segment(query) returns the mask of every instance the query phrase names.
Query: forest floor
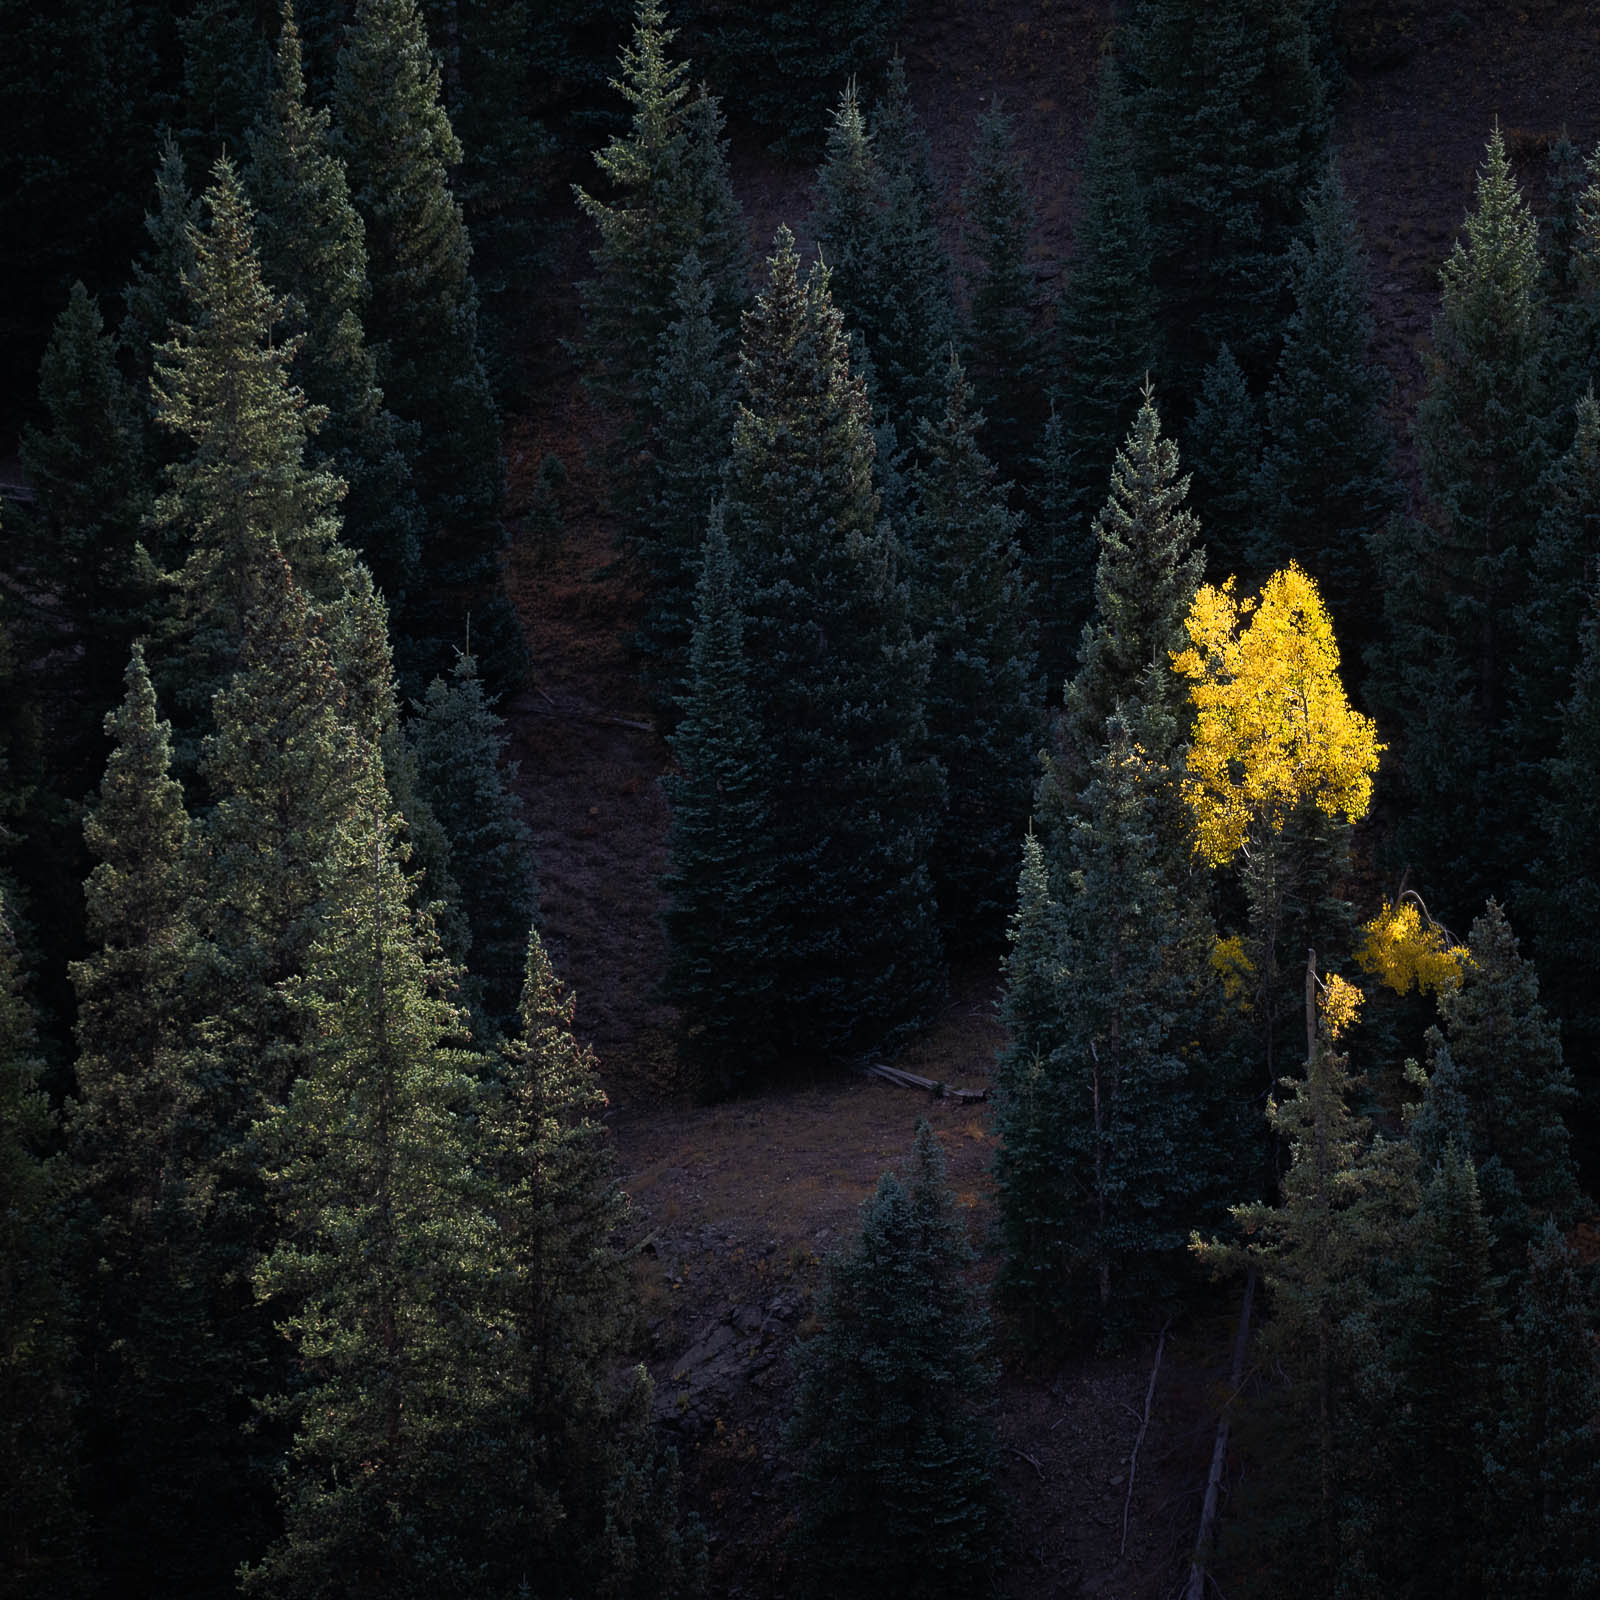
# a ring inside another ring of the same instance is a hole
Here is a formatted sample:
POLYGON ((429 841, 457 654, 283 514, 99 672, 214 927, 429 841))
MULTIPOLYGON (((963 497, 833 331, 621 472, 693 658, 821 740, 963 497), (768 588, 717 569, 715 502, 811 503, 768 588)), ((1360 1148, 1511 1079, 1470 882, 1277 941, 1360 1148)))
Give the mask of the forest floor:
MULTIPOLYGON (((529 401, 508 432, 514 517, 525 508, 541 458, 554 452, 567 468, 561 536, 542 548, 526 534, 511 550, 510 580, 533 646, 531 685, 504 706, 540 859, 547 945, 577 989, 579 1035, 595 1047, 612 1104, 609 1118, 642 1249, 635 1260, 644 1312, 641 1351, 656 1378, 658 1414, 683 1453, 686 1497, 711 1529, 714 1595, 776 1597, 789 1592, 782 1547, 792 1515, 780 1435, 792 1393, 791 1344, 809 1328, 822 1257, 845 1237, 882 1170, 908 1161, 915 1121, 926 1114, 943 1140, 984 1274, 989 1274, 991 1106, 945 1101, 852 1073, 799 1078, 723 1104, 701 1105, 676 1076, 670 1010, 654 994, 665 963, 659 892, 668 817, 660 780, 671 764, 628 655, 643 593, 619 550, 592 452, 606 428, 584 400, 556 341, 575 327, 576 300, 563 288, 544 306, 529 401)), ((1600 133, 1600 101, 1591 93, 1600 29, 1591 6, 1563 1, 1386 4, 1349 0, 1357 56, 1338 114, 1338 147, 1371 253, 1379 354, 1392 372, 1401 439, 1418 392, 1441 266, 1468 205, 1487 130, 1499 118, 1531 202, 1543 206, 1547 147, 1563 127, 1586 149, 1600 133)), ((1171 1330, 1130 1492, 1129 1459, 1145 1413, 1155 1330, 1117 1354, 1041 1366, 1010 1350, 994 1413, 1011 1524, 1000 1591, 1019 1600, 1072 1595, 1161 1600, 1179 1587, 1194 1533, 1235 1309, 1224 1298, 1171 1330)), ((1077 156, 1086 132, 1111 7, 1100 0, 931 0, 912 9, 904 50, 950 199, 945 224, 955 239, 966 145, 978 110, 996 92, 1015 116, 1040 205, 1041 280, 1051 282, 1070 250, 1077 156)), ((956 973, 944 1013, 899 1063, 936 1081, 984 1088, 999 1042, 996 961, 956 973)), ((735 176, 761 256, 778 221, 790 221, 804 249, 812 170, 768 156, 735 128, 735 176)), ((559 282, 581 275, 583 238, 573 230, 559 282)))

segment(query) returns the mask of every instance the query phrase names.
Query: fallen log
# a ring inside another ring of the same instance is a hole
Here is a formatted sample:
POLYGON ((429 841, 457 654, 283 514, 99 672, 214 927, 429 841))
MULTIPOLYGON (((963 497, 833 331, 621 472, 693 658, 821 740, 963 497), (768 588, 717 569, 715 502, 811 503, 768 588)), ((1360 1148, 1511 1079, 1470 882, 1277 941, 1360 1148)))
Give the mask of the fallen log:
POLYGON ((944 1083, 938 1082, 900 1068, 874 1062, 867 1067, 867 1072, 904 1087, 914 1087, 945 1097, 965 1101, 982 1101, 987 1099, 987 1089, 973 1090, 956 1088, 944 1083))

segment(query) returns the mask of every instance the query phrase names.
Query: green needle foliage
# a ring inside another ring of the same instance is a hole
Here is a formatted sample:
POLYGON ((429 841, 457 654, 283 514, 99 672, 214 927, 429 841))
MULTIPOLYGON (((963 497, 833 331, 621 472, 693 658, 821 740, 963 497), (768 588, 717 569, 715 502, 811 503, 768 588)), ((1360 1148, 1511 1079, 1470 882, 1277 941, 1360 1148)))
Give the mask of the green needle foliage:
POLYGON ((669 733, 682 712, 689 670, 690 638, 694 629, 694 591, 710 508, 717 497, 728 450, 734 407, 734 343, 712 317, 712 290, 697 254, 690 252, 678 268, 673 304, 676 315, 659 339, 652 402, 653 495, 643 515, 642 555, 650 577, 650 601, 637 643, 661 721, 669 733))
MULTIPOLYGON (((1192 473, 1194 507, 1206 531, 1207 565, 1218 584, 1230 575, 1253 571, 1255 528, 1260 519, 1253 490, 1263 443, 1261 410, 1230 347, 1225 343, 1205 370, 1186 437, 1186 450, 1192 473)), ((1257 575, 1263 580, 1275 569, 1269 567, 1257 575)))
POLYGON ((51 1155, 53 1120, 38 1081, 40 1073, 34 1017, 22 990, 18 951, 4 896, 0 894, 0 1250, 6 1266, 0 1296, 0 1449, 8 1466, 0 1483, 0 1561, 4 1562, 9 1592, 25 1600, 82 1594, 86 1550, 74 1503, 75 1395, 70 1373, 73 1306, 66 1285, 67 1244, 60 1204, 59 1160, 51 1155))
POLYGON ((308 446, 308 460, 346 482, 342 511, 343 541, 366 562, 393 615, 404 617, 407 587, 414 583, 423 529, 409 461, 417 446, 416 428, 402 425, 384 405, 375 354, 368 348, 361 321, 368 297, 365 229, 353 206, 343 165, 330 147, 330 113, 308 104, 299 31, 286 0, 277 50, 275 79, 266 112, 251 132, 247 185, 258 212, 255 231, 264 277, 286 301, 279 336, 299 341, 295 372, 309 402, 327 414, 308 446))
POLYGON ((460 905, 470 931, 470 970, 479 987, 483 1026, 492 1031, 506 1028, 515 1013, 527 930, 538 914, 538 889, 531 834, 515 787, 518 766, 505 760, 505 726, 486 696, 472 656, 459 655, 451 680, 435 677, 416 713, 411 741, 417 767, 416 788, 450 840, 449 869, 461 895, 460 905))
POLYGON ((1372 538, 1399 504, 1400 488, 1393 462, 1393 438, 1383 412, 1389 386, 1386 374, 1369 356, 1373 335, 1366 270, 1356 226, 1337 167, 1331 164, 1307 204, 1307 234, 1290 247, 1295 308, 1285 328, 1283 352, 1266 401, 1265 445, 1253 490, 1257 514, 1249 564, 1262 577, 1294 560, 1316 579, 1347 652, 1356 655, 1377 636, 1380 620, 1370 550, 1372 538))
POLYGON ((977 438, 985 418, 974 410, 965 372, 951 353, 942 418, 924 425, 917 444, 922 464, 913 476, 917 505, 908 533, 912 624, 933 648, 926 707, 929 742, 946 775, 948 804, 928 860, 946 939, 950 949, 996 946, 1015 895, 1016 851, 1033 784, 1035 755, 1042 735, 1031 626, 1016 537, 1020 517, 1006 507, 1006 493, 977 438))
POLYGON ((1021 483, 1030 479, 1045 415, 1043 355, 1038 331, 1034 263, 1035 209, 1012 125, 997 96, 979 119, 962 194, 969 252, 975 263, 970 279, 970 305, 964 342, 977 406, 988 419, 988 445, 1002 480, 1021 483))
POLYGON ((703 1584, 704 1538, 692 1520, 680 1531, 676 1503, 677 1461, 656 1449, 650 1436, 650 1381, 640 1367, 619 1387, 615 1369, 633 1325, 632 1275, 616 1240, 629 1215, 603 1118, 607 1104, 593 1055, 572 1036, 575 1001, 555 974, 537 934, 529 933, 518 1035, 501 1046, 498 1072, 480 1102, 480 1158, 498 1268, 491 1303, 512 1344, 492 1425, 510 1447, 496 1470, 505 1474, 495 1512, 483 1531, 509 1597, 527 1573, 538 1572, 547 1590, 642 1600, 693 1595, 703 1584))
POLYGON ((1197 520, 1184 504, 1191 479, 1179 475, 1178 447, 1163 436, 1153 393, 1147 382, 1138 416, 1115 457, 1110 495, 1095 520, 1094 534, 1100 550, 1094 579, 1095 613, 1083 632, 1078 669, 1066 692, 1067 741, 1078 762, 1090 762, 1104 742, 1108 717, 1124 702, 1138 698, 1168 712, 1177 727, 1185 705, 1182 684, 1170 670, 1169 655, 1186 643, 1185 621, 1200 582, 1204 561, 1197 520))
POLYGON ((720 506, 714 509, 704 548, 683 717, 671 742, 679 771, 665 782, 672 813, 668 871, 664 881, 669 960, 664 992, 681 1010, 680 1052, 697 1075, 712 1089, 727 1090, 768 1061, 758 1045, 779 982, 765 934, 774 886, 767 817, 773 789, 763 735, 752 704, 737 584, 720 506))
POLYGON ((288 1098, 258 1126, 281 1235, 255 1271, 256 1290, 293 1344, 299 1378, 270 1401, 267 1413, 294 1428, 294 1442, 282 1488, 284 1532, 244 1575, 244 1593, 286 1597, 427 1596, 459 1592, 481 1578, 483 1553, 477 1531, 489 1485, 473 1464, 474 1423, 483 1416, 489 1373, 480 1311, 490 1224, 478 1205, 465 1118, 478 1061, 458 1048, 464 1020, 447 997, 453 982, 426 918, 411 907, 398 855, 398 827, 371 757, 324 862, 325 917, 300 975, 283 993, 302 1018, 306 1066, 288 1098))
POLYGON ((403 675, 408 683, 426 681, 448 663, 450 648, 466 643, 469 625, 489 686, 498 693, 522 678, 527 648, 502 579, 502 466, 497 413, 479 347, 476 289, 470 271, 471 243, 447 174, 462 161, 462 150, 443 107, 439 71, 414 0, 360 0, 340 51, 334 93, 333 150, 344 160, 352 200, 365 226, 370 293, 364 331, 378 358, 378 375, 388 407, 417 434, 411 470, 426 529, 413 604, 401 621, 403 675))
POLYGON ((793 1540, 807 1594, 866 1598, 891 1594, 969 1595, 987 1586, 997 1557, 1001 1511, 992 1480, 992 1438, 979 1409, 995 1375, 986 1358, 987 1321, 965 1275, 972 1253, 947 1179, 943 1151, 927 1122, 921 1121, 909 1184, 886 1172, 862 1210, 860 1234, 853 1244, 829 1259, 817 1308, 824 1330, 797 1353, 800 1381, 788 1434, 790 1447, 801 1451, 799 1520, 793 1540))
POLYGON ((739 408, 726 484, 727 539, 743 577, 744 642, 752 707, 769 763, 769 839, 775 875, 765 929, 767 960, 781 976, 759 1049, 826 1056, 883 1045, 923 1018, 943 982, 936 916, 926 860, 942 804, 942 774, 925 752, 923 701, 929 662, 927 646, 913 637, 891 537, 879 520, 872 480, 873 447, 863 386, 849 367, 841 318, 831 303, 826 268, 816 266, 802 283, 791 234, 779 229, 768 289, 745 319, 739 408))

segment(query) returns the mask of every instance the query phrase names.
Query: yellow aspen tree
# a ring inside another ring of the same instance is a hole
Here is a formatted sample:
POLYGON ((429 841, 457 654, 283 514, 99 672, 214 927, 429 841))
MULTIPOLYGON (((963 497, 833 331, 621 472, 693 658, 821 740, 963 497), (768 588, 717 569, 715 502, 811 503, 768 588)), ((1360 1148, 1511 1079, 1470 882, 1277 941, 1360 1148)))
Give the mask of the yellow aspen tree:
POLYGON ((1249 899, 1258 1014, 1264 1032, 1268 1071, 1272 1072, 1274 1027, 1287 1010, 1278 990, 1276 953, 1287 899, 1311 869, 1295 836, 1320 820, 1343 828, 1366 815, 1381 746, 1373 721, 1351 708, 1339 677, 1339 651, 1329 617, 1314 581, 1293 563, 1268 578, 1257 600, 1238 597, 1232 580, 1199 588, 1187 619, 1188 647, 1171 654, 1172 669, 1187 682, 1195 716, 1182 790, 1194 827, 1195 853, 1215 868, 1239 861, 1249 899))

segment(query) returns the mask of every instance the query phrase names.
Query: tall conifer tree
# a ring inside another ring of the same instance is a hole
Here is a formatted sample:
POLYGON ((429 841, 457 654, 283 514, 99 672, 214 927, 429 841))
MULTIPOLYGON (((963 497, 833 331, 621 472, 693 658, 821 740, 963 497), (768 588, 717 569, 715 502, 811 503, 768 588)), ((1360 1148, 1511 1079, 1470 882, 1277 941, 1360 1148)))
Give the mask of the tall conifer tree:
POLYGON ((469 617, 487 682, 497 692, 521 678, 527 649, 513 606, 503 587, 501 502, 503 485, 499 422, 479 346, 476 291, 470 270, 471 244, 447 174, 461 161, 461 148, 442 105, 439 72, 414 0, 360 0, 340 52, 334 94, 334 148, 345 163, 352 200, 365 225, 370 294, 364 330, 378 357, 378 376, 387 404, 403 422, 418 429, 412 473, 426 528, 416 587, 417 601, 405 621, 415 671, 425 678, 447 665, 449 648, 466 642, 469 617))
POLYGON ((844 333, 821 265, 802 281, 791 235, 779 229, 766 292, 744 319, 740 403, 726 485, 728 543, 744 575, 745 644, 752 707, 770 758, 769 833, 776 875, 765 931, 772 962, 782 975, 764 1037, 772 1048, 829 1054, 881 1044, 921 1018, 942 983, 942 965, 926 854, 936 831, 943 787, 938 767, 924 754, 923 696, 928 674, 928 648, 912 636, 892 538, 878 520, 865 393, 849 366, 844 333))

